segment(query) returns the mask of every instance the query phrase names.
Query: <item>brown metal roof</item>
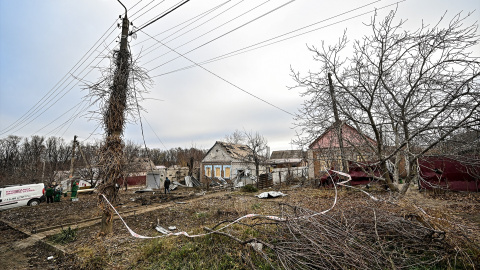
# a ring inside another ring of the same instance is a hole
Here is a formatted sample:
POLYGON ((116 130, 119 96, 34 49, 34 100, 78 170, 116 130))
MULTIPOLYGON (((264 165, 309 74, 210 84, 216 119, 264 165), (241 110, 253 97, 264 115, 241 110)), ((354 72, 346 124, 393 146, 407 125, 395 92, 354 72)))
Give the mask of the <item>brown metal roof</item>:
POLYGON ((301 150, 283 150, 281 151, 273 151, 270 157, 270 160, 279 159, 302 159, 304 156, 304 152, 301 150))
POLYGON ((216 143, 220 144, 221 146, 225 148, 226 152, 233 158, 238 159, 245 159, 250 153, 251 155, 251 148, 246 145, 229 143, 225 142, 217 141, 216 143))

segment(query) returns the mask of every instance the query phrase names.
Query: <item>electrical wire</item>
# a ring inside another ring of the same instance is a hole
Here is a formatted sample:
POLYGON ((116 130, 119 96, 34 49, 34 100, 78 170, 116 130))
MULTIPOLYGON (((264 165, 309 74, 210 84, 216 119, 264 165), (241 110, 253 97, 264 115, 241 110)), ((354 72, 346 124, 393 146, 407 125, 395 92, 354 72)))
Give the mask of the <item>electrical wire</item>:
POLYGON ((82 141, 82 143, 88 140, 95 132, 101 125, 101 123, 99 123, 98 125, 97 123, 96 129, 95 127, 94 131, 92 131, 86 139, 82 141))
MULTIPOLYGON (((253 94, 248 91, 243 89, 235 84, 222 77, 202 66, 198 64, 194 61, 182 54, 171 48, 167 45, 163 43, 161 44, 174 52, 178 54, 182 57, 191 62, 202 69, 216 77, 225 82, 229 84, 239 90, 263 102, 273 107, 290 115, 295 117, 295 115, 259 97, 253 94)), ((158 40, 152 37, 150 37, 157 41, 161 43, 162 42, 158 40)), ((146 32, 142 31, 144 34, 148 35, 146 32)))
MULTIPOLYGON (((191 20, 195 20, 195 21, 182 28, 177 31, 180 31, 184 29, 184 28, 189 26, 200 19, 214 11, 227 3, 231 1, 232 0, 228 0, 220 4, 215 7, 204 12, 185 21, 170 28, 161 32, 161 33, 154 35, 154 37, 156 37, 160 35, 176 28, 182 25, 191 21, 191 20)), ((133 45, 130 46, 133 47, 134 47, 152 39, 149 38, 147 38, 133 45)))
MULTIPOLYGON (((93 53, 95 51, 92 51, 93 48, 98 49, 101 43, 95 48, 97 44, 105 35, 111 28, 115 26, 117 19, 102 35, 94 44, 80 59, 46 94, 33 106, 25 113, 21 117, 5 128, 4 128, 0 134, 1 135, 5 134, 5 133, 9 132, 17 126, 22 124, 29 118, 36 113, 41 106, 44 106, 44 103, 49 99, 53 94, 57 92, 60 87, 66 82, 69 75, 77 71, 93 53), (86 57, 87 53, 89 55, 86 57), (79 65, 80 61, 82 63, 79 65)), ((114 32, 112 31, 107 36, 114 32)))
POLYGON ((153 128, 150 124, 146 117, 144 117, 144 119, 147 123, 153 132, 164 148, 164 149, 168 151, 168 150, 165 146, 163 142, 159 137, 153 128))
MULTIPOLYGON (((117 22, 116 18, 115 21, 77 62, 41 99, 17 120, 2 130, 1 135, 11 131, 19 126, 32 117, 43 107, 49 104, 53 95, 58 91, 63 84, 67 82, 67 78, 71 75, 78 71, 78 70, 93 54, 101 45, 115 30, 109 31, 117 22), (104 39, 101 43, 98 42, 104 39), (105 36, 108 33, 106 37, 105 36)), ((72 82, 71 80, 62 90, 53 97, 54 98, 58 97, 59 93, 65 90, 72 82)), ((79 74, 83 73, 86 69, 94 60, 92 60, 79 74)), ((36 118, 24 125, 19 129, 15 130, 15 132, 19 130, 27 125, 37 118, 38 116, 36 118)), ((100 55, 104 52, 113 41, 109 45, 105 46, 105 48, 98 54, 100 55)), ((129 10, 139 4, 143 0, 139 0, 134 6, 132 6, 129 10)), ((95 66, 98 67, 98 64, 95 66)), ((40 115, 44 113, 42 112, 40 115)))
POLYGON ((134 34, 139 31, 152 24, 162 18, 174 11, 185 4, 191 0, 185 0, 185 1, 175 7, 167 12, 166 12, 155 19, 144 25, 140 27, 134 31, 129 34, 130 35, 134 34))
MULTIPOLYGON (((162 3, 166 1, 164 0, 158 3, 154 6, 149 9, 145 12, 135 18, 135 20, 139 18, 145 14, 149 12, 154 9, 154 8, 158 6, 162 3)), ((150 22, 152 20, 151 18, 150 22)))
MULTIPOLYGON (((245 0, 241 0, 241 1, 225 10, 213 17, 202 23, 183 33, 174 38, 167 41, 164 41, 168 38, 174 35, 192 24, 204 17, 208 15, 209 13, 205 15, 184 27, 180 29, 166 37, 161 40, 166 42, 167 43, 168 43, 178 38, 183 36, 192 31, 198 28, 214 19, 228 11, 244 1, 245 0)), ((150 53, 162 46, 157 43, 155 43, 149 47, 145 50, 148 53, 146 53, 140 57, 140 59, 144 57, 150 53), (157 47, 153 49, 148 52, 149 49, 153 47, 157 47)), ((203 34, 192 40, 179 46, 180 47, 185 45, 203 36, 228 23, 228 22, 227 22, 213 29, 208 32, 203 34)), ((160 56, 155 58, 145 63, 146 64, 164 55, 160 56)), ((243 14, 229 21, 229 22, 239 17, 243 15, 243 14)), ((271 1, 269 0, 266 2, 271 1)))
MULTIPOLYGON (((274 40, 292 33, 297 32, 304 29, 332 19, 352 12, 360 9, 377 2, 382 0, 378 0, 365 5, 345 12, 314 23, 283 34, 274 37, 230 52, 201 62, 198 64, 202 65, 225 59, 231 57, 248 52, 262 48, 284 41, 307 34, 316 31, 353 19, 370 13, 375 12, 375 10, 366 12, 330 24, 289 37, 279 40, 257 47, 255 46, 274 40)), ((152 76, 152 78, 158 77, 169 74, 188 69, 195 67, 197 65, 190 65, 184 67, 157 75, 152 76)), ((406 0, 402 0, 386 6, 376 9, 376 10, 380 10, 405 1, 406 0)), ((164 65, 171 61, 169 61, 162 64, 164 65)))
POLYGON ((143 1, 141 0, 138 1, 138 2, 128 9, 129 10, 133 9, 133 8, 139 4, 139 3, 143 1))
MULTIPOLYGON (((32 134, 36 134, 38 133, 59 119, 65 116, 64 114, 60 114, 60 115, 49 123, 45 125, 39 129, 35 132, 32 134)), ((85 101, 83 100, 79 102, 75 105, 67 110, 68 111, 70 111, 78 107, 80 107, 80 105, 85 101)))
MULTIPOLYGON (((29 121, 19 128, 12 132, 15 132, 23 128, 35 120, 42 115, 59 101, 67 94, 77 85, 79 81, 81 81, 97 67, 99 66, 99 64, 105 59, 101 59, 96 65, 95 67, 90 69, 86 74, 73 85, 70 89, 63 93, 63 95, 56 99, 51 105, 46 108, 44 108, 44 110, 34 118, 29 121)), ((109 44, 109 45, 115 41, 115 39, 109 44)), ((93 63, 93 62, 95 59, 91 61, 90 64, 93 63)), ((83 72, 88 66, 84 68, 83 72)), ((71 82, 67 85, 67 86, 71 84, 71 82)), ((58 95, 59 94, 55 95, 58 96, 58 95)))
MULTIPOLYGON (((185 54, 187 54, 198 49, 211 43, 214 41, 219 39, 251 23, 256 21, 261 18, 265 17, 265 16, 270 14, 275 11, 276 11, 285 6, 295 1, 296 0, 292 0, 279 6, 255 18, 223 34, 215 38, 184 53, 185 54)), ((178 56, 164 63, 149 70, 149 72, 158 68, 181 57, 182 56, 178 56)), ((186 44, 186 43, 174 48, 175 49, 176 49, 186 44)))

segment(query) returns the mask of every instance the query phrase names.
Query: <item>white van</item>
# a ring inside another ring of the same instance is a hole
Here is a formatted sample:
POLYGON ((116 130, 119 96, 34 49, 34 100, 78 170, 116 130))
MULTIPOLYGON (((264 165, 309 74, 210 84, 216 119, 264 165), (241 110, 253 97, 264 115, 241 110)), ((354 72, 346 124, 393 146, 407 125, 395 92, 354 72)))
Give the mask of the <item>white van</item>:
POLYGON ((44 184, 25 184, 27 185, 4 186, 0 187, 0 210, 2 210, 27 205, 31 206, 35 206, 41 203, 44 199, 44 194, 45 190, 44 188, 44 184))

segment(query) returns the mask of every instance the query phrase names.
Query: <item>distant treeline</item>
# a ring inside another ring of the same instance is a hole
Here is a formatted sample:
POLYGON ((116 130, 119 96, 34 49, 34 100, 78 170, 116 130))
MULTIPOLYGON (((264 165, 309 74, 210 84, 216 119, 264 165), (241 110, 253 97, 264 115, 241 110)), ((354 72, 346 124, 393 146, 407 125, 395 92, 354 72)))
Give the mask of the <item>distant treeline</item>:
MULTIPOLYGON (((17 136, 10 136, 0 139, 0 185, 13 184, 38 183, 42 182, 47 183, 54 181, 60 171, 69 171, 71 164, 73 140, 67 143, 63 138, 57 137, 51 137, 33 136, 29 138, 24 138, 17 136)), ((149 158, 156 166, 161 165, 168 167, 174 165, 178 165, 184 167, 191 167, 202 160, 207 150, 197 149, 193 147, 189 148, 173 148, 169 150, 153 149, 146 149, 140 145, 127 140, 124 150, 126 164, 131 163, 140 158, 149 158)), ((98 152, 102 144, 101 141, 87 143, 79 142, 84 158, 76 147, 75 158, 74 167, 83 169, 88 168, 90 163, 91 168, 95 168, 99 160, 98 152)), ((101 176, 96 168, 97 173, 96 177, 101 176)), ((126 170, 133 166, 125 166, 126 170)), ((78 170, 84 173, 85 170, 78 170)))

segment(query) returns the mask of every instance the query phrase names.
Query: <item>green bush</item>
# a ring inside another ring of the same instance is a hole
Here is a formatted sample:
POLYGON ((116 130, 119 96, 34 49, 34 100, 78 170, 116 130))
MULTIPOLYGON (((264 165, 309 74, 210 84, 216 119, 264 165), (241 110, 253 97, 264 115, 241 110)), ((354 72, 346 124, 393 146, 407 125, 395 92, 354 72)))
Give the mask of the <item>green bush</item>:
POLYGON ((244 186, 240 189, 244 192, 256 192, 259 190, 254 186, 249 184, 244 186))
POLYGON ((75 241, 77 236, 77 229, 73 229, 69 226, 67 229, 63 229, 63 227, 61 232, 57 234, 52 236, 51 240, 56 243, 66 244, 67 243, 75 241))

